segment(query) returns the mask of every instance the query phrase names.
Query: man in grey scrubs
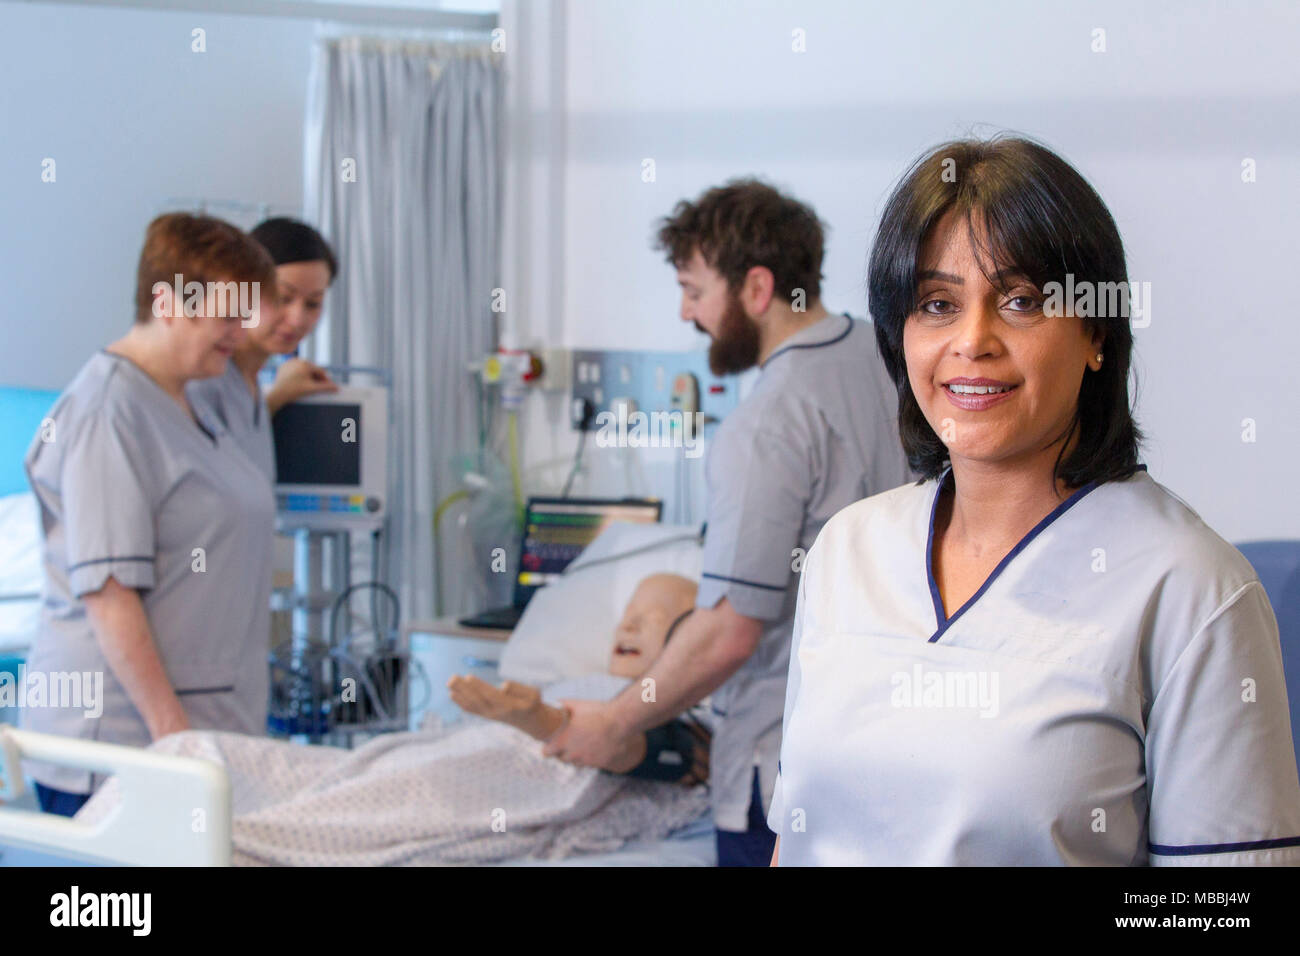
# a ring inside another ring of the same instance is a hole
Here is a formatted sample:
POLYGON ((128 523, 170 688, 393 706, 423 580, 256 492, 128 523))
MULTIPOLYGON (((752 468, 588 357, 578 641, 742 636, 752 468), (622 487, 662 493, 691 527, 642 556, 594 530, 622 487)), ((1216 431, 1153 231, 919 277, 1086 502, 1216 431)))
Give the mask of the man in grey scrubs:
POLYGON ((711 336, 710 364, 716 374, 736 373, 758 365, 762 372, 749 395, 716 430, 707 459, 708 503, 702 577, 695 610, 645 675, 653 684, 639 683, 609 703, 570 701, 571 722, 550 744, 546 752, 583 765, 597 764, 624 737, 662 724, 710 694, 717 722, 711 756, 711 787, 720 865, 768 865, 775 838, 764 821, 777 770, 793 617, 801 559, 827 519, 850 503, 904 483, 910 477, 896 427, 896 399, 868 323, 828 313, 819 300, 824 231, 813 210, 760 182, 742 179, 708 191, 695 202, 681 202, 659 230, 659 245, 677 270, 682 293, 682 318, 711 336))

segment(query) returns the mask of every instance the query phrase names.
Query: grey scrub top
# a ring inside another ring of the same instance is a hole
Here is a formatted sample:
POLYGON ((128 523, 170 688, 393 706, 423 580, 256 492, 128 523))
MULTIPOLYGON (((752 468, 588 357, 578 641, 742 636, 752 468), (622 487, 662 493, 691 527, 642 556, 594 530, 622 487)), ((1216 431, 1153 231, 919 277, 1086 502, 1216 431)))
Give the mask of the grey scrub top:
MULTIPOLYGON (((268 478, 213 421, 202 427, 130 360, 101 351, 84 366, 52 408, 53 435, 37 434, 24 463, 41 511, 45 581, 40 623, 27 664, 27 674, 91 673, 103 675, 102 715, 89 717, 86 706, 26 707, 23 724, 34 731, 121 744, 146 745, 151 741, 146 724, 109 667, 92 630, 81 596, 99 590, 110 577, 139 591, 161 661, 194 728, 265 734, 268 695, 269 595, 271 578, 274 502, 268 478)), ((34 764, 28 766, 38 783, 72 792, 88 792, 102 781, 85 771, 34 764)))
POLYGON ((274 446, 269 412, 260 386, 255 397, 237 366, 232 360, 222 375, 190 382, 185 389, 192 405, 203 417, 214 418, 221 424, 249 458, 260 468, 270 481, 274 484, 276 468, 274 446))
POLYGON ((746 831, 754 768, 758 766, 762 796, 767 801, 775 782, 799 566, 825 521, 851 503, 906 482, 910 476, 896 426, 896 394, 880 359, 872 324, 833 314, 792 336, 764 361, 759 378, 747 398, 719 425, 706 460, 707 522, 697 607, 714 607, 725 596, 738 613, 765 622, 756 652, 711 697, 717 723, 712 743, 711 788, 715 826, 726 831, 746 831))
POLYGON ((767 822, 779 834, 781 865, 1300 865, 1300 798, 1277 624, 1254 568, 1177 498, 1142 470, 1128 479, 1082 487, 1029 532, 965 604, 946 615, 928 560, 941 479, 895 489, 847 508, 826 525, 805 564, 793 639, 780 773, 767 822))

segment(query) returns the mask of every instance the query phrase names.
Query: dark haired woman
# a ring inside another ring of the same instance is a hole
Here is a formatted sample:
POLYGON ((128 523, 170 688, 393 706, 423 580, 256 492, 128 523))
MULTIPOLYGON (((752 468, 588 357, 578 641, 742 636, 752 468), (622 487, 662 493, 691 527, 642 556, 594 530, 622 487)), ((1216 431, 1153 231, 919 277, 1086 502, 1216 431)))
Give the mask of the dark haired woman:
POLYGON ((1124 253, 1114 221, 1099 196, 1067 162, 1035 143, 1011 138, 941 145, 914 165, 887 204, 869 266, 870 305, 879 344, 900 399, 900 431, 911 463, 924 480, 853 504, 828 521, 805 562, 793 635, 780 772, 768 824, 781 837, 773 861, 788 864, 1300 864, 1300 800, 1276 621, 1250 563, 1140 466, 1127 389, 1132 335, 1118 284, 1128 285, 1124 253), (1053 284, 1108 294, 1057 306, 1053 284))
POLYGON ((270 419, 282 406, 312 394, 338 389, 323 369, 303 359, 293 358, 281 365, 269 390, 263 396, 258 381, 258 374, 272 355, 293 355, 304 337, 314 329, 321 316, 324 297, 337 272, 336 259, 328 243, 314 228, 297 220, 281 217, 266 220, 251 231, 251 236, 267 249, 276 265, 275 308, 263 309, 263 320, 249 330, 223 375, 190 384, 189 397, 205 408, 230 431, 241 449, 274 481, 275 459, 270 419))

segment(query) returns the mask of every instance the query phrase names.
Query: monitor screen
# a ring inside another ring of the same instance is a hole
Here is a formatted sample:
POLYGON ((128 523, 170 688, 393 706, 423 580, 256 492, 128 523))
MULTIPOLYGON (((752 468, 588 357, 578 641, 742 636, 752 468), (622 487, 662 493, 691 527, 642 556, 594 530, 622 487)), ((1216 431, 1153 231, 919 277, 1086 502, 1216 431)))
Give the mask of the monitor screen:
POLYGON ((660 519, 661 503, 656 501, 598 501, 533 499, 527 508, 525 532, 516 584, 516 600, 525 600, 538 588, 557 578, 577 556, 613 521, 655 523, 660 519))
POLYGON ((314 485, 355 487, 361 484, 362 406, 356 403, 299 402, 284 406, 273 418, 273 426, 276 462, 276 482, 281 485, 314 485))

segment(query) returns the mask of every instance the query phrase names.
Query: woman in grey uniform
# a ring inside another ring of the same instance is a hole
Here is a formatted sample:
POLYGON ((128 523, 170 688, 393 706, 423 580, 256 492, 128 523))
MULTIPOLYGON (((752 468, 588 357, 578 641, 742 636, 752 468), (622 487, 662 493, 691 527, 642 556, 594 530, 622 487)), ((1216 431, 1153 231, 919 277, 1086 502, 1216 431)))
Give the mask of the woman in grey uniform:
MULTIPOLYGON (((234 444, 228 431, 193 407, 185 396, 188 381, 222 374, 244 334, 242 324, 256 319, 242 304, 256 301, 250 290, 274 287, 274 264, 263 248, 234 226, 208 217, 169 213, 149 225, 138 269, 135 323, 127 334, 90 359, 57 401, 26 457, 26 471, 41 508, 46 582, 41 621, 27 670, 44 676, 47 686, 103 686, 98 708, 68 694, 23 711, 29 730, 136 746, 190 727, 262 734, 266 721, 273 498, 266 474, 234 444), (242 283, 239 309, 219 300, 216 283, 242 283)), ((40 804, 48 812, 73 813, 100 782, 87 771, 32 764, 40 804)))
POLYGON ((250 235, 268 251, 276 265, 277 299, 275 308, 263 310, 262 320, 247 332, 223 375, 192 382, 186 389, 191 401, 217 419, 273 482, 275 477, 275 457, 270 420, 282 406, 312 394, 337 390, 337 386, 322 368, 296 357, 280 365, 271 388, 263 396, 258 381, 259 374, 272 355, 292 355, 321 318, 324 297, 337 272, 336 258, 325 239, 311 226, 289 218, 271 218, 254 228, 250 235))

